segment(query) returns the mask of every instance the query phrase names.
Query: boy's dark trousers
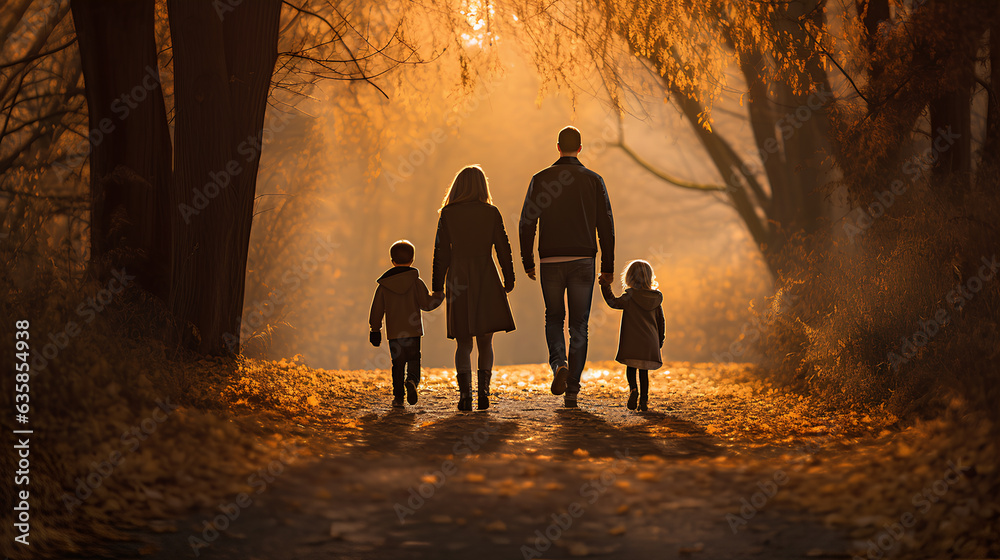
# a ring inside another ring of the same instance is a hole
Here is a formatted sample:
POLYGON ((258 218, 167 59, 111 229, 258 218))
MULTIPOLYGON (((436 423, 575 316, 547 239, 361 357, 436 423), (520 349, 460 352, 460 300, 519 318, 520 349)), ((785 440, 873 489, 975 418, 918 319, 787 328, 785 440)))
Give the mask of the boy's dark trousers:
POLYGON ((418 387, 420 380, 420 337, 409 337, 388 340, 392 366, 393 394, 395 398, 405 398, 405 393, 404 381, 409 379, 418 387))

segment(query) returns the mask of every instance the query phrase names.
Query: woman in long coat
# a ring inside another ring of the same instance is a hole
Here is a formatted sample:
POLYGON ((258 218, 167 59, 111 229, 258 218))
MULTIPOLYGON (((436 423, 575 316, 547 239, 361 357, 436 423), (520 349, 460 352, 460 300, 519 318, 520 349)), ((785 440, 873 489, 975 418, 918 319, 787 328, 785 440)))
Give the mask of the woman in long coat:
POLYGON ((514 286, 514 271, 511 248, 500 211, 492 204, 486 176, 479 166, 469 166, 461 170, 456 176, 444 199, 440 212, 433 258, 432 289, 437 295, 446 290, 447 314, 447 337, 457 341, 456 362, 457 379, 460 392, 458 410, 471 410, 471 355, 474 337, 478 350, 478 409, 489 408, 489 386, 492 374, 493 357, 492 340, 493 333, 514 331, 515 327, 507 296, 514 286), (502 281, 493 258, 494 249, 502 272, 502 281))

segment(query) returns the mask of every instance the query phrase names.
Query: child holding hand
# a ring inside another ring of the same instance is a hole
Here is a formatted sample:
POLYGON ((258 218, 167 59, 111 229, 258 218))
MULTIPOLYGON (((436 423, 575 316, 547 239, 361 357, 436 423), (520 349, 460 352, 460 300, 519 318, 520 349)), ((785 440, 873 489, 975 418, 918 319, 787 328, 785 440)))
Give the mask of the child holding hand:
POLYGON ((634 260, 627 264, 621 278, 624 292, 620 297, 615 297, 609 282, 601 282, 602 295, 610 308, 623 310, 620 332, 619 347, 616 360, 626 366, 626 375, 630 389, 627 405, 628 410, 646 411, 648 404, 648 371, 662 367, 660 351, 664 341, 665 325, 662 304, 663 297, 658 287, 651 265, 643 260, 634 260))

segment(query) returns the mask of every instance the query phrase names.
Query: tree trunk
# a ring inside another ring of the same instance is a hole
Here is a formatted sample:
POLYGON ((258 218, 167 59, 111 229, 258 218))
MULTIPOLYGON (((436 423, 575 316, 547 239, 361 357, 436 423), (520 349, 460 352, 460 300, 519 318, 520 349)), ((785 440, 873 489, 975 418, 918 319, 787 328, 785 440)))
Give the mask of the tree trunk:
POLYGON ((277 0, 247 2, 218 13, 212 3, 168 0, 169 18, 174 51, 176 116, 175 141, 175 182, 171 193, 174 245, 173 261, 175 280, 170 302, 174 315, 190 327, 184 334, 187 345, 198 352, 209 354, 238 353, 247 257, 266 101, 277 53, 277 40, 281 3, 277 0))
MULTIPOLYGON (((971 106, 972 72, 967 80, 962 80, 956 91, 951 91, 933 100, 930 104, 931 143, 937 158, 932 170, 932 177, 936 188, 945 190, 957 201, 969 190, 971 176, 971 106), (936 138, 948 134, 957 135, 952 145, 940 151, 934 145, 936 138)), ((969 69, 973 71, 973 59, 969 59, 969 69)))
POLYGON ((1000 21, 994 21, 989 32, 990 37, 989 42, 990 77, 987 94, 987 118, 980 164, 977 174, 980 188, 987 188, 995 184, 997 175, 1000 170, 1000 21))
POLYGON ((91 135, 90 171, 91 193, 91 262, 99 278, 106 278, 113 268, 123 268, 136 277, 137 284, 166 301, 170 284, 168 187, 171 177, 171 145, 159 75, 154 37, 154 0, 73 0, 71 4, 83 69, 91 135))

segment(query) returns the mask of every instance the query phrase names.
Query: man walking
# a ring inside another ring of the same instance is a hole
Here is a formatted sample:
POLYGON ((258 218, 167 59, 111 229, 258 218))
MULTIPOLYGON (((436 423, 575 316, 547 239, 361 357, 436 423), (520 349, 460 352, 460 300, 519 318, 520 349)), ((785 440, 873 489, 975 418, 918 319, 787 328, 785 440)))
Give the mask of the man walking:
POLYGON ((535 174, 530 182, 520 218, 519 234, 522 263, 528 277, 535 281, 534 238, 538 229, 539 272, 545 307, 545 330, 550 365, 553 370, 552 394, 564 394, 565 407, 576 407, 582 372, 586 361, 588 342, 588 325, 596 273, 595 264, 599 240, 601 256, 601 279, 610 282, 614 274, 614 228, 611 206, 606 187, 601 176, 583 166, 577 157, 582 148, 580 131, 570 126, 559 131, 557 147, 561 157, 552 165, 535 174), (564 327, 567 305, 569 314, 570 347, 567 355, 564 327))

